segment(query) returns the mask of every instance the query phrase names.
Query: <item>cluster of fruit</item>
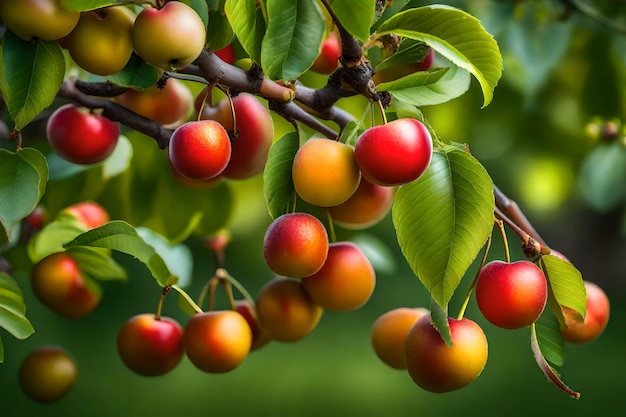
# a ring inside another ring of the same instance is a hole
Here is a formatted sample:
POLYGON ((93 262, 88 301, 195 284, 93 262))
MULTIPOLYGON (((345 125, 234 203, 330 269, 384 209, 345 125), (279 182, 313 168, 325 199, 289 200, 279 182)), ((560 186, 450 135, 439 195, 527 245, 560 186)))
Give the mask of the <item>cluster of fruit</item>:
MULTIPOLYGON (((424 308, 411 308, 401 307, 387 312, 379 317, 372 326, 371 341, 374 350, 382 362, 396 369, 406 369, 416 384, 426 390, 437 393, 453 391, 468 385, 478 377, 486 365, 488 353, 487 339, 481 327, 475 322, 465 317, 448 319, 452 343, 449 347, 431 321, 430 311, 424 308)), ((492 261, 482 267, 475 283, 475 295, 478 308, 489 323, 504 329, 521 329, 537 321, 545 308, 548 296, 547 281, 542 271, 534 263, 523 260, 514 262, 492 261)), ((590 342, 601 334, 608 323, 610 312, 609 300, 605 292, 595 284, 585 281, 587 296, 586 315, 584 321, 577 320, 575 310, 563 307, 563 315, 567 326, 560 331, 564 341, 578 344, 590 342)))

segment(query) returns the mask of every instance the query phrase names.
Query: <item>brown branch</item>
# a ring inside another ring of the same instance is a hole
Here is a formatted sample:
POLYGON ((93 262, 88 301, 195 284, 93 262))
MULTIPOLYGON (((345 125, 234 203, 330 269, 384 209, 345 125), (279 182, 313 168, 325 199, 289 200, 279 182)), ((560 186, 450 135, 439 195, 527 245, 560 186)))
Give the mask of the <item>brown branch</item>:
POLYGON ((64 81, 57 95, 77 103, 91 109, 101 109, 104 116, 111 120, 119 122, 131 128, 147 135, 155 139, 159 148, 164 149, 168 145, 170 137, 173 131, 165 128, 152 120, 142 116, 108 99, 99 98, 93 96, 108 97, 114 89, 109 83, 88 83, 69 78, 64 81))

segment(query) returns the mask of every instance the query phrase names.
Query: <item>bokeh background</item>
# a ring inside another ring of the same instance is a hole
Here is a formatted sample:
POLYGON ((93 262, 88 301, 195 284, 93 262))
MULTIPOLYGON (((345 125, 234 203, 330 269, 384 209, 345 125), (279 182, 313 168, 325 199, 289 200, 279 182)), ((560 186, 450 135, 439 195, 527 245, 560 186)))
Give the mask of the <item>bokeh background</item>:
MULTIPOLYGON (((115 342, 118 329, 131 315, 155 310, 160 291, 144 266, 125 256, 115 256, 129 271, 128 282, 105 282, 103 302, 93 314, 76 322, 59 318, 36 302, 29 287, 27 271, 14 273, 24 291, 29 317, 37 332, 22 342, 0 329, 6 360, 0 367, 0 417, 61 416, 254 416, 263 417, 372 416, 533 415, 621 415, 624 411, 624 354, 626 311, 626 142, 594 140, 594 129, 609 122, 621 129, 626 119, 626 1, 574 1, 570 2, 593 10, 586 15, 577 11, 566 13, 560 1, 447 1, 476 15, 497 39, 505 59, 504 75, 491 105, 483 110, 480 90, 475 83, 468 94, 443 105, 422 110, 442 139, 468 143, 472 152, 485 166, 497 185, 518 203, 550 246, 563 252, 581 271, 585 279, 600 284, 608 294, 612 305, 611 319, 604 335, 586 346, 567 345, 565 365, 559 370, 565 382, 583 395, 576 402, 547 382, 533 360, 528 329, 504 331, 485 322, 472 299, 465 315, 482 325, 489 340, 489 360, 478 380, 462 390, 446 394, 431 394, 415 386, 406 372, 389 369, 377 359, 368 340, 372 322, 381 314, 398 306, 428 306, 429 297, 400 254, 390 217, 366 232, 338 231, 340 237, 354 239, 367 249, 377 267, 377 289, 368 304, 355 312, 325 313, 318 327, 307 338, 292 344, 274 342, 251 354, 241 366, 229 374, 213 375, 200 372, 186 359, 172 373, 158 378, 143 378, 128 371, 117 357, 115 342), (52 405, 38 405, 27 399, 17 386, 17 369, 28 352, 43 344, 59 344, 73 355, 79 367, 79 381, 67 397, 52 405)), ((254 294, 272 276, 261 256, 262 235, 270 220, 259 190, 259 178, 237 185, 237 209, 232 221, 233 240, 226 253, 227 270, 254 294)), ((199 239, 186 241, 194 257, 193 280, 187 290, 197 295, 213 270, 212 258, 199 239)), ((456 314, 477 265, 472 266, 449 308, 456 314)), ((163 312, 183 323, 188 319, 171 296, 163 312)), ((514 260, 523 258, 514 233, 509 235, 514 260)), ((496 238, 490 258, 503 258, 502 246, 496 238)), ((357 100, 347 105, 353 110, 365 105, 357 100)), ((278 130, 288 126, 277 119, 278 130)), ((309 74, 310 83, 321 81, 309 74)), ((430 3, 412 1, 415 6, 430 3)))

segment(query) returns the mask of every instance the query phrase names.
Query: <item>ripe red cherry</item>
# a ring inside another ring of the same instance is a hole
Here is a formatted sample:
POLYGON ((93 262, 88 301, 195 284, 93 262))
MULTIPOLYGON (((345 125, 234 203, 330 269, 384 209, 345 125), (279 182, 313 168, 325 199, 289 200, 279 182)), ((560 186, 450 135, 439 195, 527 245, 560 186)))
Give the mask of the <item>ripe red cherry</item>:
POLYGON ((529 261, 523 260, 511 263, 499 261, 493 261, 485 265, 479 274, 476 286, 476 301, 480 310, 487 320, 498 327, 509 329, 516 329, 525 327, 536 321, 540 316, 546 304, 548 291, 547 282, 543 273, 535 264, 529 261))
POLYGON ((73 104, 68 104, 58 108, 49 118, 46 131, 48 141, 53 150, 62 158, 77 164, 91 164, 103 161, 108 156, 112 153, 117 143, 119 135, 119 128, 118 124, 99 114, 73 104))
POLYGON ((561 334, 564 340, 571 343, 581 344, 590 342, 598 337, 604 330, 608 324, 610 313, 610 303, 607 294, 598 285, 588 281, 584 281, 587 297, 586 314, 583 322, 576 320, 574 311, 570 308, 566 307, 562 307, 567 327, 561 330, 561 334))
POLYGON ((220 123, 210 120, 188 122, 178 127, 171 136, 169 146, 169 155, 172 166, 181 174, 191 179, 208 179, 216 177, 226 168, 231 156, 231 144, 227 132, 220 123))
POLYGON ((428 167, 431 160, 433 148, 430 134, 424 125, 418 120, 407 118, 401 118, 383 125, 371 127, 361 134, 356 143, 354 152, 357 165, 366 179, 373 183, 386 186, 399 185, 410 182, 420 177, 428 167))
POLYGON ((182 341, 184 331, 177 321, 166 317, 157 318, 152 314, 139 314, 129 319, 119 330, 117 338, 117 350, 122 361, 131 371, 144 376, 158 376, 169 372, 177 366, 181 360, 184 353, 182 341))
POLYGON ((320 52, 318 56, 311 67, 312 71, 322 74, 330 74, 338 68, 339 58, 341 54, 341 47, 338 35, 334 31, 329 33, 329 35, 322 43, 320 47, 320 52))

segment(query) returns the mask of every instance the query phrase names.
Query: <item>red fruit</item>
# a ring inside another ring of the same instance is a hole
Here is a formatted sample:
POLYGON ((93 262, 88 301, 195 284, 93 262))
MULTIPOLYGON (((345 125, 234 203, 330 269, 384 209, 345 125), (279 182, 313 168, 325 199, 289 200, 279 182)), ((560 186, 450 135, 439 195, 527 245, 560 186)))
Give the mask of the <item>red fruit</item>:
POLYGON ((386 124, 372 127, 363 132, 356 142, 354 153, 357 165, 366 179, 373 183, 386 186, 399 185, 410 182, 420 177, 427 169, 431 160, 433 148, 430 134, 424 125, 416 119, 404 118, 395 120, 386 124))
POLYGON ((230 45, 225 46, 225 47, 215 51, 214 52, 217 56, 225 62, 232 65, 235 61, 236 56, 234 48, 231 43, 230 45))
POLYGON ((107 211, 102 206, 97 203, 88 201, 75 204, 64 209, 62 212, 68 213, 74 216, 79 223, 89 229, 95 228, 104 225, 110 221, 110 217, 107 211))
POLYGON ((263 251, 265 261, 272 271, 279 275, 290 277, 299 278, 313 274, 320 270, 326 260, 329 246, 327 233, 323 224, 315 217, 307 213, 289 213, 278 217, 269 226, 264 236, 263 251))
POLYGON ((158 376, 169 372, 177 366, 181 360, 184 353, 182 341, 184 331, 177 321, 166 317, 157 318, 152 314, 141 314, 133 317, 123 324, 118 333, 117 340, 117 348, 120 358, 128 368, 139 375, 148 376, 158 376))
POLYGON ((571 343, 581 344, 590 342, 598 337, 604 330, 608 324, 610 313, 610 303, 607 295, 598 285, 585 280, 584 284, 586 291, 587 298, 586 313, 584 321, 582 322, 576 318, 576 314, 573 309, 565 307, 562 308, 567 327, 561 330, 561 334, 564 340, 571 343))
POLYGON ((318 56, 311 67, 311 70, 323 74, 330 74, 338 68, 339 58, 341 54, 341 47, 337 33, 333 32, 330 32, 328 37, 322 43, 320 47, 320 52, 318 56))
POLYGON ((260 325, 256 308, 253 303, 245 299, 241 300, 237 300, 235 304, 235 310, 241 314, 245 319, 250 327, 252 334, 252 340, 251 351, 258 349, 266 345, 271 339, 269 333, 263 328, 260 325))
POLYGON ((231 156, 231 144, 226 130, 217 122, 209 120, 188 122, 178 127, 171 136, 169 147, 169 156, 173 167, 184 176, 194 179, 208 179, 216 177, 226 168, 231 156))
POLYGON ((68 104, 58 108, 49 118, 46 131, 48 141, 53 150, 64 159, 77 164, 91 164, 103 161, 108 156, 112 153, 117 143, 119 135, 119 128, 118 124, 97 113, 73 104, 68 104))
MULTIPOLYGON (((268 109, 252 94, 242 93, 231 99, 236 119, 237 138, 232 144, 232 151, 229 163, 221 175, 231 179, 246 179, 262 173, 266 164, 269 151, 273 141, 274 131, 272 119, 268 109)), ((205 120, 214 120, 218 122, 229 132, 234 130, 235 124, 229 99, 222 99, 216 107, 204 106, 201 118, 205 120)), ((198 97, 206 95, 204 90, 198 97)))
POLYGON ((485 265, 479 274, 476 286, 476 301, 480 310, 487 320, 496 326, 508 329, 516 329, 525 327, 536 321, 540 316, 546 304, 548 291, 547 282, 543 273, 534 263, 524 260, 511 263, 499 261, 493 261, 485 265))

